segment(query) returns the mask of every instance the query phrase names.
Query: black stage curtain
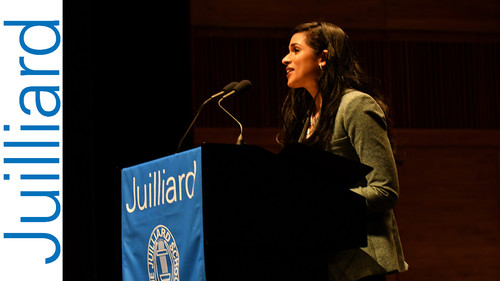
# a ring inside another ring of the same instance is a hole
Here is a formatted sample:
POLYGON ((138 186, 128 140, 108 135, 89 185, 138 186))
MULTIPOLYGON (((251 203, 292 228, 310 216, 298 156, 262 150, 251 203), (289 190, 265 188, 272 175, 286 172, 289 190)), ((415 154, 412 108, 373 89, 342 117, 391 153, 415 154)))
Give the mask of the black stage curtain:
POLYGON ((120 172, 122 168, 172 154, 190 119, 189 36, 189 4, 185 1, 163 3, 161 9, 150 5, 116 1, 64 1, 63 28, 64 61, 63 80, 63 135, 64 139, 63 162, 64 173, 63 202, 63 232, 64 280, 121 280, 120 185, 120 172))

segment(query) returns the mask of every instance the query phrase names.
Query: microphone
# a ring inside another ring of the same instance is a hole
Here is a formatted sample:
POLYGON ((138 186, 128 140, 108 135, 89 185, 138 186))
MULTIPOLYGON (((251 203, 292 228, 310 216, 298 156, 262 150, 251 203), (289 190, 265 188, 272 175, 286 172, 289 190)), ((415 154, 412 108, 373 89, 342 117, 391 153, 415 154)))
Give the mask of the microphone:
POLYGON ((194 124, 200 113, 207 103, 211 101, 213 99, 232 91, 239 84, 236 82, 232 82, 228 84, 221 90, 221 91, 213 95, 209 98, 203 102, 203 103, 198 109, 193 119, 188 128, 183 136, 180 140, 177 148, 176 153, 178 153, 183 142, 189 132, 194 124))
POLYGON ((229 92, 225 94, 222 98, 223 99, 224 99, 234 94, 236 94, 244 92, 250 90, 252 87, 252 85, 250 81, 248 80, 242 80, 234 86, 234 88, 229 92))
POLYGON ((218 104, 221 109, 226 113, 235 121, 236 121, 240 128, 240 134, 238 137, 236 145, 240 145, 244 144, 243 133, 243 127, 241 123, 222 106, 221 103, 224 99, 234 94, 237 94, 242 93, 251 89, 252 85, 250 81, 248 80, 241 80, 233 89, 233 90, 223 95, 221 99, 220 98, 218 104))

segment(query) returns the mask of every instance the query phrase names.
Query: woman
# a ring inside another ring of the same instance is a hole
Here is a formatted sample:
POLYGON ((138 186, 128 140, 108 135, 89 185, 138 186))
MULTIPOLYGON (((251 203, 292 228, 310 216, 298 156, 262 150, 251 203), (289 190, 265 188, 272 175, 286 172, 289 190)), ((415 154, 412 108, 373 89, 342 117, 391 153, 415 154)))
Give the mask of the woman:
POLYGON ((361 185, 352 190, 366 198, 368 214, 367 218, 368 246, 366 247, 333 253, 329 262, 329 280, 385 280, 385 274, 408 270, 404 259, 393 209, 398 198, 398 183, 396 167, 388 131, 390 124, 387 117, 387 108, 381 96, 371 87, 362 71, 346 34, 338 27, 332 24, 321 22, 300 24, 293 30, 288 53, 281 62, 286 66, 288 85, 291 89, 283 105, 283 127, 277 139, 283 146, 299 141, 365 164, 373 168, 361 185))

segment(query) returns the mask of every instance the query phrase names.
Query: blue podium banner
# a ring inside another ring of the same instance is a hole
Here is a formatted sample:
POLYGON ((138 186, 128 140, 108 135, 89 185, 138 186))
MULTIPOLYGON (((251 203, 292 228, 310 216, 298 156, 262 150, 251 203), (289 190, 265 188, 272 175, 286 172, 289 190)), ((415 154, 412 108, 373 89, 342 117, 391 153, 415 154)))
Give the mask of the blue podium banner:
POLYGON ((205 271, 203 227, 201 147, 121 170, 122 171, 122 264, 124 281, 136 281, 140 280, 159 281, 195 281, 206 280, 205 271))

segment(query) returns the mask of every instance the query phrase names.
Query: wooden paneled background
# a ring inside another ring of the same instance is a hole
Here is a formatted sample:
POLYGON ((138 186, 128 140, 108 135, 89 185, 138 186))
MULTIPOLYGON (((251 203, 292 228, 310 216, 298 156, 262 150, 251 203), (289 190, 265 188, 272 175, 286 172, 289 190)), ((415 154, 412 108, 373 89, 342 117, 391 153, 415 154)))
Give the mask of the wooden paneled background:
MULTIPOLYGON (((498 0, 456 1, 367 0, 345 1, 308 0, 263 0, 245 1, 223 0, 191 0, 191 98, 193 111, 210 95, 217 92, 229 82, 249 79, 254 85, 252 92, 226 100, 223 105, 247 126, 245 136, 247 143, 259 145, 276 152, 280 149, 274 140, 279 124, 280 106, 287 92, 285 73, 281 60, 287 52, 290 28, 299 23, 318 19, 332 22, 342 27, 353 41, 365 70, 380 80, 381 87, 390 100, 402 162, 399 166, 401 196, 396 211, 407 262, 411 265, 409 272, 391 277, 391 280, 500 280, 500 4, 498 0)), ((234 143, 238 134, 237 125, 218 108, 215 102, 203 111, 197 123, 193 143, 210 142, 234 143)))

